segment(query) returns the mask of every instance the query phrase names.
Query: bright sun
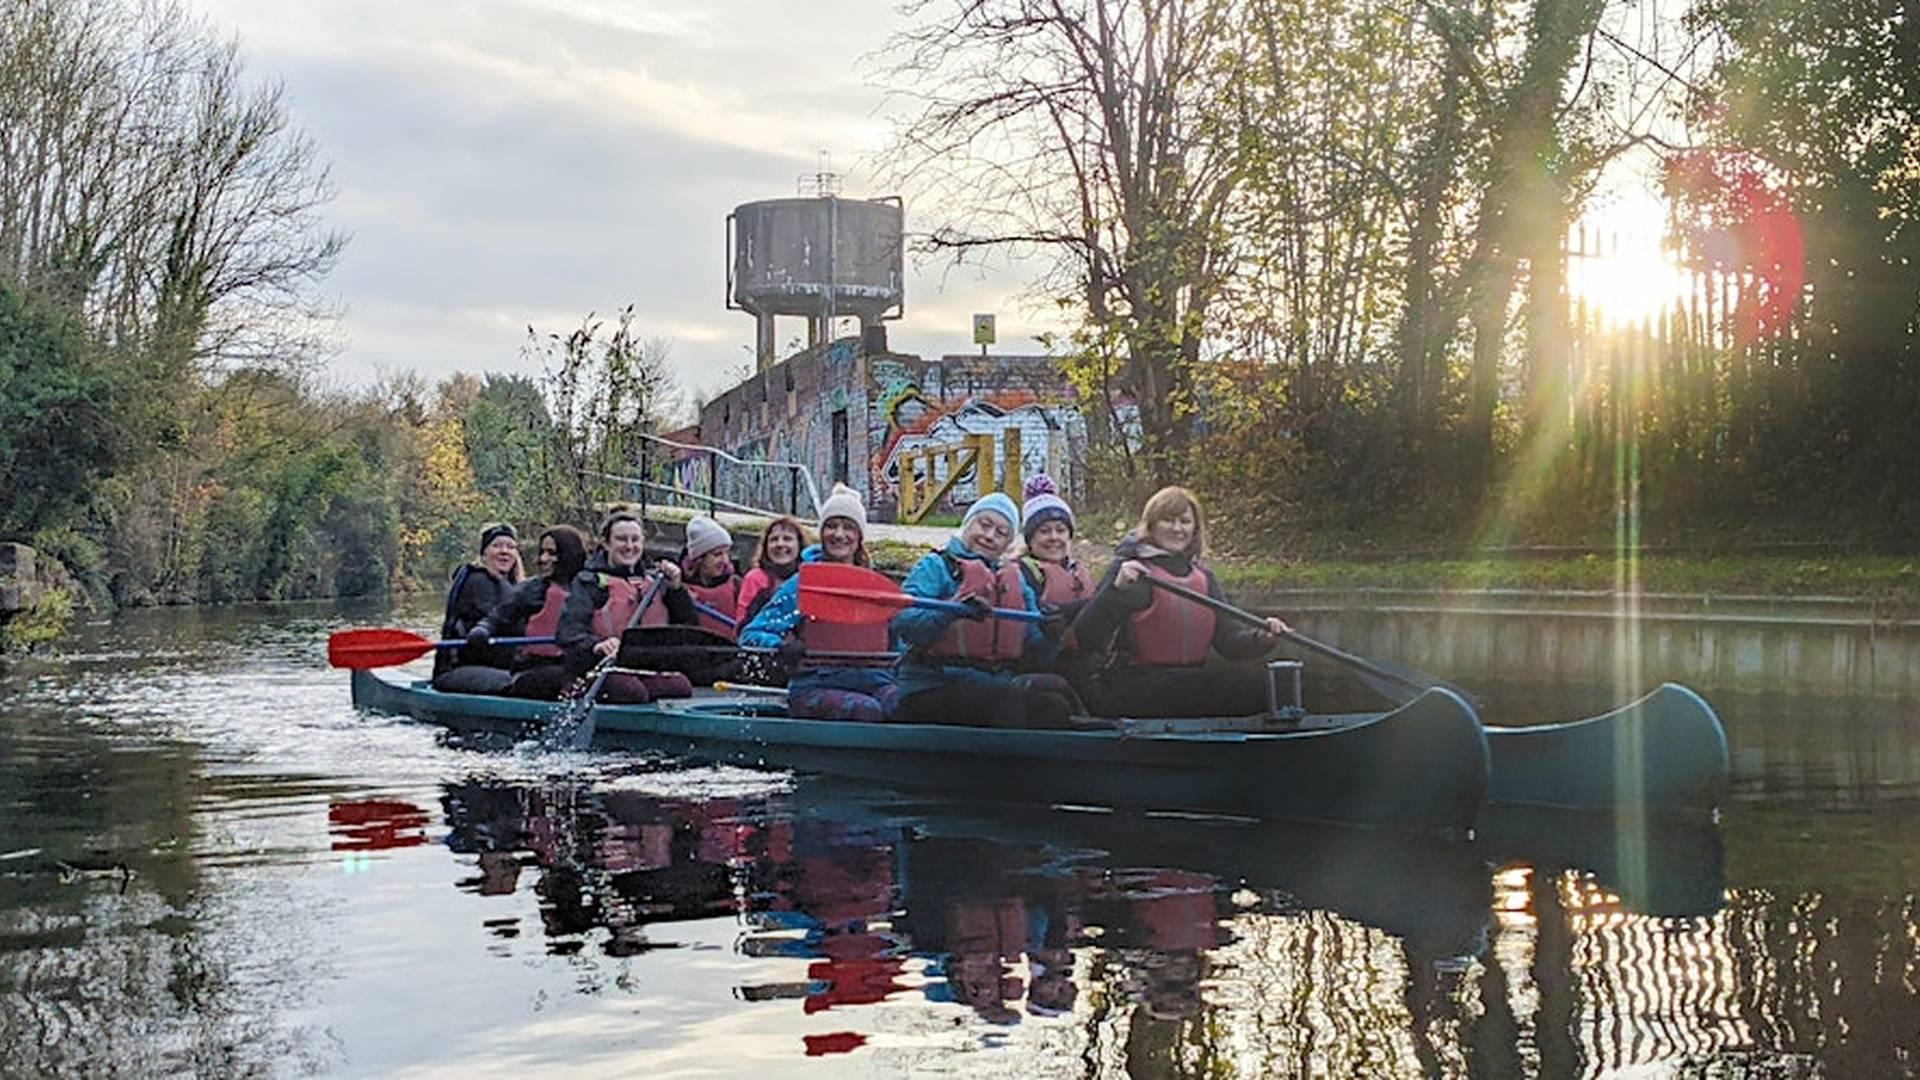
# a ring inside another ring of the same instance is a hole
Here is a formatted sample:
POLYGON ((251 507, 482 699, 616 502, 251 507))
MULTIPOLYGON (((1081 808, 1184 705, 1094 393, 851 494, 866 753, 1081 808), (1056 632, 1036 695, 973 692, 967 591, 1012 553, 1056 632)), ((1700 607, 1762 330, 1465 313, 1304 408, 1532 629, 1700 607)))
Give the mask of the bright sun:
POLYGON ((1568 238, 1567 287, 1570 299, 1584 303, 1588 317, 1607 327, 1625 327, 1651 319, 1681 303, 1690 289, 1689 278, 1662 243, 1666 213, 1659 201, 1650 195, 1616 200, 1585 215, 1568 238))

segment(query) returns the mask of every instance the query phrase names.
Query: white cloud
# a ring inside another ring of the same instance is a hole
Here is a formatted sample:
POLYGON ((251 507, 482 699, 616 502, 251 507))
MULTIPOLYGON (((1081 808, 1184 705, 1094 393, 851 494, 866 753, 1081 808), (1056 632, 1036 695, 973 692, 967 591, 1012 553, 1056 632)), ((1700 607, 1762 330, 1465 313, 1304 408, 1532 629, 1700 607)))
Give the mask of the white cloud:
MULTIPOLYGON (((767 0, 731 0, 723 5, 575 0, 200 0, 212 20, 239 35, 255 77, 284 81, 289 109, 332 160, 338 194, 328 217, 354 238, 329 285, 346 307, 335 377, 357 383, 407 368, 434 380, 456 371, 517 370, 526 326, 565 331, 592 310, 607 313, 632 302, 646 331, 673 339, 676 374, 686 390, 712 392, 751 358, 752 320, 723 308, 724 217, 738 202, 789 195, 823 148, 843 167, 879 150, 887 136, 866 59, 902 24, 890 0, 841 0, 830 7, 767 0)), ((906 319, 889 327, 894 348, 931 354, 969 351, 969 315, 992 310, 1000 316, 1002 351, 1023 351, 1048 320, 1016 302, 1022 282, 1013 273, 930 268, 909 270, 906 319)), ((880 194, 855 175, 845 189, 849 196, 880 194)), ((909 227, 931 215, 909 205, 909 227)))

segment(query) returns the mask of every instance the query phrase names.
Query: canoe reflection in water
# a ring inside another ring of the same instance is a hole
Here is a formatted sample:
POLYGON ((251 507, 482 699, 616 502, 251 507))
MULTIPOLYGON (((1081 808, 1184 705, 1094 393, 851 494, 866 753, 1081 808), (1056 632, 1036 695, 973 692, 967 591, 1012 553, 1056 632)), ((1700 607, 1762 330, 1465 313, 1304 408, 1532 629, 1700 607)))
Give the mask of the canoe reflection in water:
MULTIPOLYGON (((511 893, 533 878, 549 953, 631 956, 676 945, 670 923, 719 917, 739 919, 738 954, 799 964, 785 977, 756 976, 735 990, 743 1003, 795 1000, 806 1015, 847 1010, 850 1029, 868 1006, 965 1006, 987 1032, 1024 1023, 1071 1024, 1096 1041, 1117 1040, 1128 1057, 1160 1055, 1163 1041, 1188 1042, 1244 1010, 1267 1036, 1293 1029, 1320 1061, 1341 1041, 1359 1061, 1408 1050, 1407 1030, 1421 1034, 1407 1069, 1438 1068, 1462 1049, 1463 1024, 1518 1034, 1510 983, 1537 975, 1504 953, 1545 920, 1544 903, 1579 912, 1581 933, 1609 933, 1622 920, 1674 926, 1717 911, 1721 892, 1718 835, 1711 827, 1644 829, 1626 844, 1619 823, 1532 812, 1494 816, 1482 842, 1462 844, 1369 830, 1243 824, 1090 814, 977 812, 821 780, 800 780, 791 792, 706 799, 663 796, 569 779, 514 783, 477 779, 445 788, 448 845, 478 864, 459 887, 485 895, 511 893), (1305 1010, 1284 1021, 1266 1016, 1264 1003, 1284 999, 1305 1010)), ((867 1032, 807 1036, 807 1054, 839 1053, 869 1045, 867 1032)), ((1269 1046, 1274 1061, 1291 1061, 1303 1047, 1269 1046)), ((508 919, 490 928, 504 938, 519 932, 508 919)))

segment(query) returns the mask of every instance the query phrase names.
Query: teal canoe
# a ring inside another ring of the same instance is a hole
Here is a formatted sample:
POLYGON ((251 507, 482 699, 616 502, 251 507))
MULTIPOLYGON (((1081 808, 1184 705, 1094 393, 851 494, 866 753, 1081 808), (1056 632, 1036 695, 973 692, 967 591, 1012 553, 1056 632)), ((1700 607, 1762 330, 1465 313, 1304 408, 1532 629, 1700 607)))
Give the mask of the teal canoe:
MULTIPOLYGON (((1226 730, 1195 724, 1124 721, 1069 730, 1029 730, 788 718, 779 702, 714 694, 649 705, 598 705, 594 711, 596 744, 657 750, 687 759, 845 776, 902 787, 937 789, 1011 805, 1060 804, 1261 818, 1336 821, 1427 831, 1470 832, 1485 800, 1489 771, 1487 739, 1472 706, 1450 691, 1433 690, 1390 712, 1307 717, 1258 729, 1226 730)), ((423 682, 393 682, 370 671, 352 672, 352 701, 361 708, 463 728, 527 733, 556 717, 555 703, 437 692, 423 682)))
POLYGON ((1725 800, 1729 783, 1729 754, 1724 730, 1714 710, 1693 690, 1668 682, 1636 701, 1604 714, 1572 722, 1519 727, 1488 727, 1487 734, 1493 765, 1489 798, 1493 803, 1573 809, 1653 813, 1711 812, 1725 800))

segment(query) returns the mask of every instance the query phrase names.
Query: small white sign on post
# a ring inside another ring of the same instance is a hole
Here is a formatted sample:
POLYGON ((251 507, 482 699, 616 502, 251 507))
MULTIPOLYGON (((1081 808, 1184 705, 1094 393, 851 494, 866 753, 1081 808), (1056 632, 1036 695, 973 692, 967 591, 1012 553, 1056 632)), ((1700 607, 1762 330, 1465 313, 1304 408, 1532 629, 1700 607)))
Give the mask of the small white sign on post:
POLYGON ((984 347, 996 342, 996 331, 995 314, 976 314, 972 316, 973 328, 973 342, 984 347))

